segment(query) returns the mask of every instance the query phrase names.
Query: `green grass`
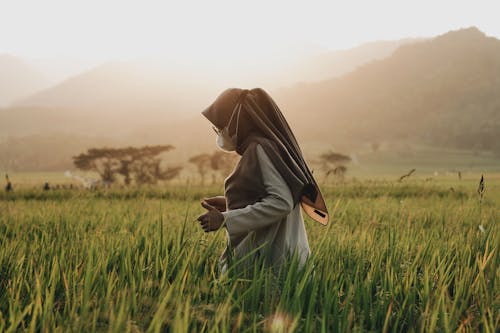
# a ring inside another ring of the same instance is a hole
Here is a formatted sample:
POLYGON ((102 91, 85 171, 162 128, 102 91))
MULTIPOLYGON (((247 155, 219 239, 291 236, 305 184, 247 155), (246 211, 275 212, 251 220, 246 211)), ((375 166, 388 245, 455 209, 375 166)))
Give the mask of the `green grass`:
POLYGON ((496 332, 500 326, 500 257, 499 253, 500 181, 493 176, 486 179, 486 194, 480 208, 476 188, 478 179, 431 181, 415 178, 402 183, 390 181, 352 181, 342 184, 331 184, 322 188, 333 217, 331 225, 324 227, 306 218, 306 227, 313 257, 302 272, 291 263, 276 277, 267 269, 256 265, 248 277, 234 272, 218 280, 216 272, 217 262, 225 243, 225 232, 204 234, 195 219, 203 211, 199 204, 200 197, 222 193, 221 186, 204 187, 175 185, 163 188, 42 191, 38 189, 20 188, 11 193, 0 193, 0 332, 26 331, 37 332, 80 331, 125 332, 224 332, 287 331, 306 332, 383 331, 392 332, 475 331, 496 332))

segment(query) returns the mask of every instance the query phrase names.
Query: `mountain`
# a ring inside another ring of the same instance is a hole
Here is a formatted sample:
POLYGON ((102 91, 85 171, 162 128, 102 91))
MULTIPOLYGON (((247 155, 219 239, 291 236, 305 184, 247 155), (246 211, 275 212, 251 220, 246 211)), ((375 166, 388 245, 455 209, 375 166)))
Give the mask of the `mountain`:
POLYGON ((59 55, 61 56, 39 57, 25 59, 28 64, 35 68, 45 76, 50 84, 45 88, 48 88, 62 82, 68 78, 85 72, 94 68, 103 62, 96 59, 90 59, 83 57, 74 57, 59 55))
POLYGON ((160 140, 169 140, 179 137, 180 124, 186 122, 195 112, 201 110, 208 105, 219 91, 196 79, 192 74, 167 70, 158 67, 116 62, 104 64, 84 73, 70 78, 57 85, 39 92, 16 103, 8 109, 0 109, 0 132, 5 136, 22 136, 55 132, 66 132, 87 135, 119 137, 128 137, 130 142, 151 143, 160 140))
POLYGON ((388 57, 398 48, 403 45, 411 44, 426 40, 422 38, 408 38, 406 39, 391 41, 380 41, 365 43, 351 49, 323 52, 315 56, 311 56, 278 69, 271 73, 270 81, 274 87, 288 86, 293 84, 320 81, 334 78, 342 76, 354 70, 360 66, 375 60, 379 60, 388 57))
MULTIPOLYGON (((277 89, 267 89, 279 105, 302 146, 310 156, 332 148, 345 152, 359 151, 360 147, 398 144, 402 147, 409 147, 413 144, 436 147, 494 151, 500 153, 500 41, 485 35, 475 27, 449 32, 434 38, 410 43, 404 43, 387 57, 362 64, 341 76, 315 82, 304 80, 300 83, 277 89)), ((188 155, 214 149, 214 135, 208 122, 200 113, 221 91, 222 87, 215 76, 205 76, 183 68, 170 70, 119 63, 108 63, 24 99, 8 109, 0 109, 0 141, 18 142, 7 137, 23 135, 29 141, 36 135, 48 136, 53 132, 90 137, 106 137, 131 145, 168 143, 177 147, 175 155, 180 161, 187 160, 188 155)), ((28 144, 19 145, 19 150, 9 147, 21 155, 30 149, 28 144)), ((325 65, 325 72, 331 72, 332 65, 325 65)))
POLYGON ((170 72, 162 68, 143 66, 132 63, 111 62, 99 66, 93 69, 72 77, 55 86, 37 93, 15 103, 14 107, 25 107, 54 108, 82 111, 125 115, 146 112, 182 111, 194 107, 201 107, 199 97, 203 88, 191 75, 181 72, 170 72))
POLYGON ((97 137, 77 135, 68 133, 51 133, 49 134, 37 134, 25 136, 8 138, 0 142, 0 170, 23 171, 32 171, 36 170, 47 171, 59 171, 73 168, 71 157, 85 151, 90 147, 101 146, 126 146, 127 143, 104 137, 97 137))
POLYGON ((275 95, 276 99, 297 123, 310 125, 302 128, 306 138, 311 140, 320 138, 334 142, 347 142, 353 143, 389 141, 409 141, 461 148, 500 151, 500 40, 486 36, 475 27, 450 32, 422 42, 401 46, 390 57, 369 63, 342 77, 279 90, 275 95))
POLYGON ((17 99, 27 96, 47 87, 48 83, 47 79, 38 71, 33 67, 29 65, 20 58, 5 54, 0 55, 0 106, 7 106, 17 99))
POLYGON ((169 67, 156 64, 110 62, 69 78, 54 86, 27 97, 15 103, 15 107, 33 107, 79 109, 104 109, 110 112, 114 110, 165 110, 164 106, 168 105, 170 109, 185 110, 201 105, 197 103, 198 93, 203 96, 204 102, 232 82, 241 82, 266 87, 288 86, 297 82, 309 82, 340 76, 365 63, 389 56, 399 46, 416 42, 419 39, 406 39, 397 41, 384 41, 367 43, 355 48, 347 50, 324 52, 316 56, 310 56, 300 61, 276 66, 261 73, 239 73, 237 69, 233 69, 228 73, 222 74, 216 69, 198 73, 194 65, 182 66, 175 64, 169 67), (172 100, 177 101, 172 106, 172 100))
POLYGON ((244 74, 244 68, 219 73, 219 68, 202 71, 193 64, 183 64, 173 63, 164 67, 155 62, 109 62, 69 78, 51 87, 19 100, 8 109, 0 110, 0 133, 4 136, 25 136, 65 132, 86 135, 125 137, 132 142, 145 143, 154 143, 160 140, 171 142, 178 141, 188 147, 199 147, 192 137, 193 132, 211 135, 211 131, 204 118, 199 116, 199 112, 205 108, 223 89, 227 88, 232 77, 235 82, 252 82, 269 90, 268 86, 290 85, 298 81, 313 81, 325 77, 334 77, 349 71, 366 62, 389 55, 397 46, 414 42, 416 40, 408 39, 399 41, 369 43, 349 50, 341 51, 323 52, 321 56, 311 57, 291 67, 278 67, 270 71, 266 71, 253 81, 250 76, 258 77, 256 73, 244 74))

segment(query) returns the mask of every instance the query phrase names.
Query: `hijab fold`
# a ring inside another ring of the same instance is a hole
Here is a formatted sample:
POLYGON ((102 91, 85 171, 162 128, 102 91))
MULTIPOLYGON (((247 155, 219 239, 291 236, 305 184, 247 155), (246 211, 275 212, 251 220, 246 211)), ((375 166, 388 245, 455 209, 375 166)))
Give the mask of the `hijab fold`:
POLYGON ((241 156, 251 142, 259 142, 262 147, 290 188, 295 206, 299 201, 303 209, 314 220, 324 225, 328 224, 329 214, 324 199, 316 182, 308 166, 303 157, 301 150, 293 133, 282 113, 271 97, 261 87, 250 90, 233 88, 225 91, 206 109, 201 113, 220 130, 229 125, 230 136, 236 134, 236 152, 241 156), (233 112, 237 112, 232 118, 233 112))

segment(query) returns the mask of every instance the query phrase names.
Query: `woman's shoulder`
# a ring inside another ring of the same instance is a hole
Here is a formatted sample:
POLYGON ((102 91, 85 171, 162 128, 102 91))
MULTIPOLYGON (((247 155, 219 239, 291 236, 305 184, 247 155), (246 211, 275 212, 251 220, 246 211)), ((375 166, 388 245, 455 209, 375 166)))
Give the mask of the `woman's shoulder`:
POLYGON ((257 157, 259 157, 259 159, 266 158, 267 158, 266 147, 264 147, 265 143, 258 142, 254 142, 248 147, 249 149, 249 153, 257 157))
POLYGON ((254 141, 253 141, 249 143, 244 152, 242 155, 242 158, 247 158, 251 156, 255 156, 257 153, 257 147, 258 143, 254 141))

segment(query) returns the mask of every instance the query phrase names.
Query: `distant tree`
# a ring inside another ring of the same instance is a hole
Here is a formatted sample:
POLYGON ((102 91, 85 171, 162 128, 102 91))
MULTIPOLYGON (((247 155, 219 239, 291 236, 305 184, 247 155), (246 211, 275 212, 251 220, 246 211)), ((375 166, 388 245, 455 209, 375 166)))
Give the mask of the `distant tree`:
POLYGON ((201 182, 202 186, 205 182, 205 179, 207 174, 210 170, 211 169, 212 157, 211 155, 206 153, 201 153, 203 154, 196 155, 187 160, 191 163, 195 165, 201 178, 201 182))
POLYGON ((218 173, 224 178, 228 176, 232 170, 239 156, 235 154, 230 154, 225 152, 219 151, 215 151, 211 156, 211 169, 218 173))
POLYGON ((348 156, 343 154, 330 151, 330 152, 320 155, 320 158, 323 163, 336 165, 346 163, 351 161, 351 158, 348 156))
POLYGON ((183 169, 180 166, 164 168, 160 165, 162 161, 159 155, 175 148, 170 145, 158 145, 153 146, 118 148, 91 148, 85 153, 73 157, 74 164, 78 169, 86 171, 94 171, 99 174, 103 182, 108 183, 116 182, 117 175, 123 176, 124 184, 129 185, 133 180, 137 184, 154 184, 161 180, 168 180, 174 178, 183 169))
POLYGON ((201 184, 205 184, 206 177, 210 172, 212 176, 212 182, 215 183, 218 174, 223 177, 225 177, 230 173, 234 166, 237 160, 238 155, 220 151, 215 151, 211 154, 205 153, 194 156, 189 159, 189 162, 195 165, 200 175, 201 180, 201 184))
POLYGON ((138 148, 129 147, 123 152, 124 156, 120 160, 120 165, 117 172, 124 177, 124 181, 127 186, 133 178, 137 184, 154 184, 161 180, 169 180, 177 176, 182 169, 182 167, 178 166, 166 168, 162 168, 161 164, 162 160, 157 156, 163 153, 171 150, 175 148, 170 145, 166 145, 162 146, 149 146, 138 148))
POLYGON ((135 179, 136 183, 141 184, 154 184, 161 180, 165 181, 173 178, 179 174, 182 169, 182 166, 170 167, 165 169, 161 167, 161 160, 156 158, 143 161, 140 163, 134 163, 135 167, 134 169, 135 175, 135 179))
POLYGON ((115 181, 116 177, 116 169, 119 164, 119 159, 123 157, 122 154, 123 149, 105 148, 92 148, 87 150, 87 154, 83 153, 73 158, 74 165, 79 169, 85 171, 94 171, 99 174, 103 182, 111 183, 115 181))
POLYGON ((127 159, 121 159, 119 163, 121 163, 120 164, 116 172, 120 174, 124 177, 124 181, 125 185, 129 185, 130 184, 132 180, 132 176, 131 171, 132 173, 132 169, 131 167, 134 161, 130 158, 125 158, 127 159))
POLYGON ((349 156, 331 151, 320 155, 320 160, 322 168, 325 172, 325 182, 329 175, 333 174, 340 179, 344 179, 345 174, 347 171, 347 167, 344 165, 352 160, 349 156))
POLYGON ((344 179, 345 174, 347 171, 347 167, 343 165, 339 165, 341 166, 338 166, 334 169, 333 170, 334 175, 340 178, 340 179, 344 179))

